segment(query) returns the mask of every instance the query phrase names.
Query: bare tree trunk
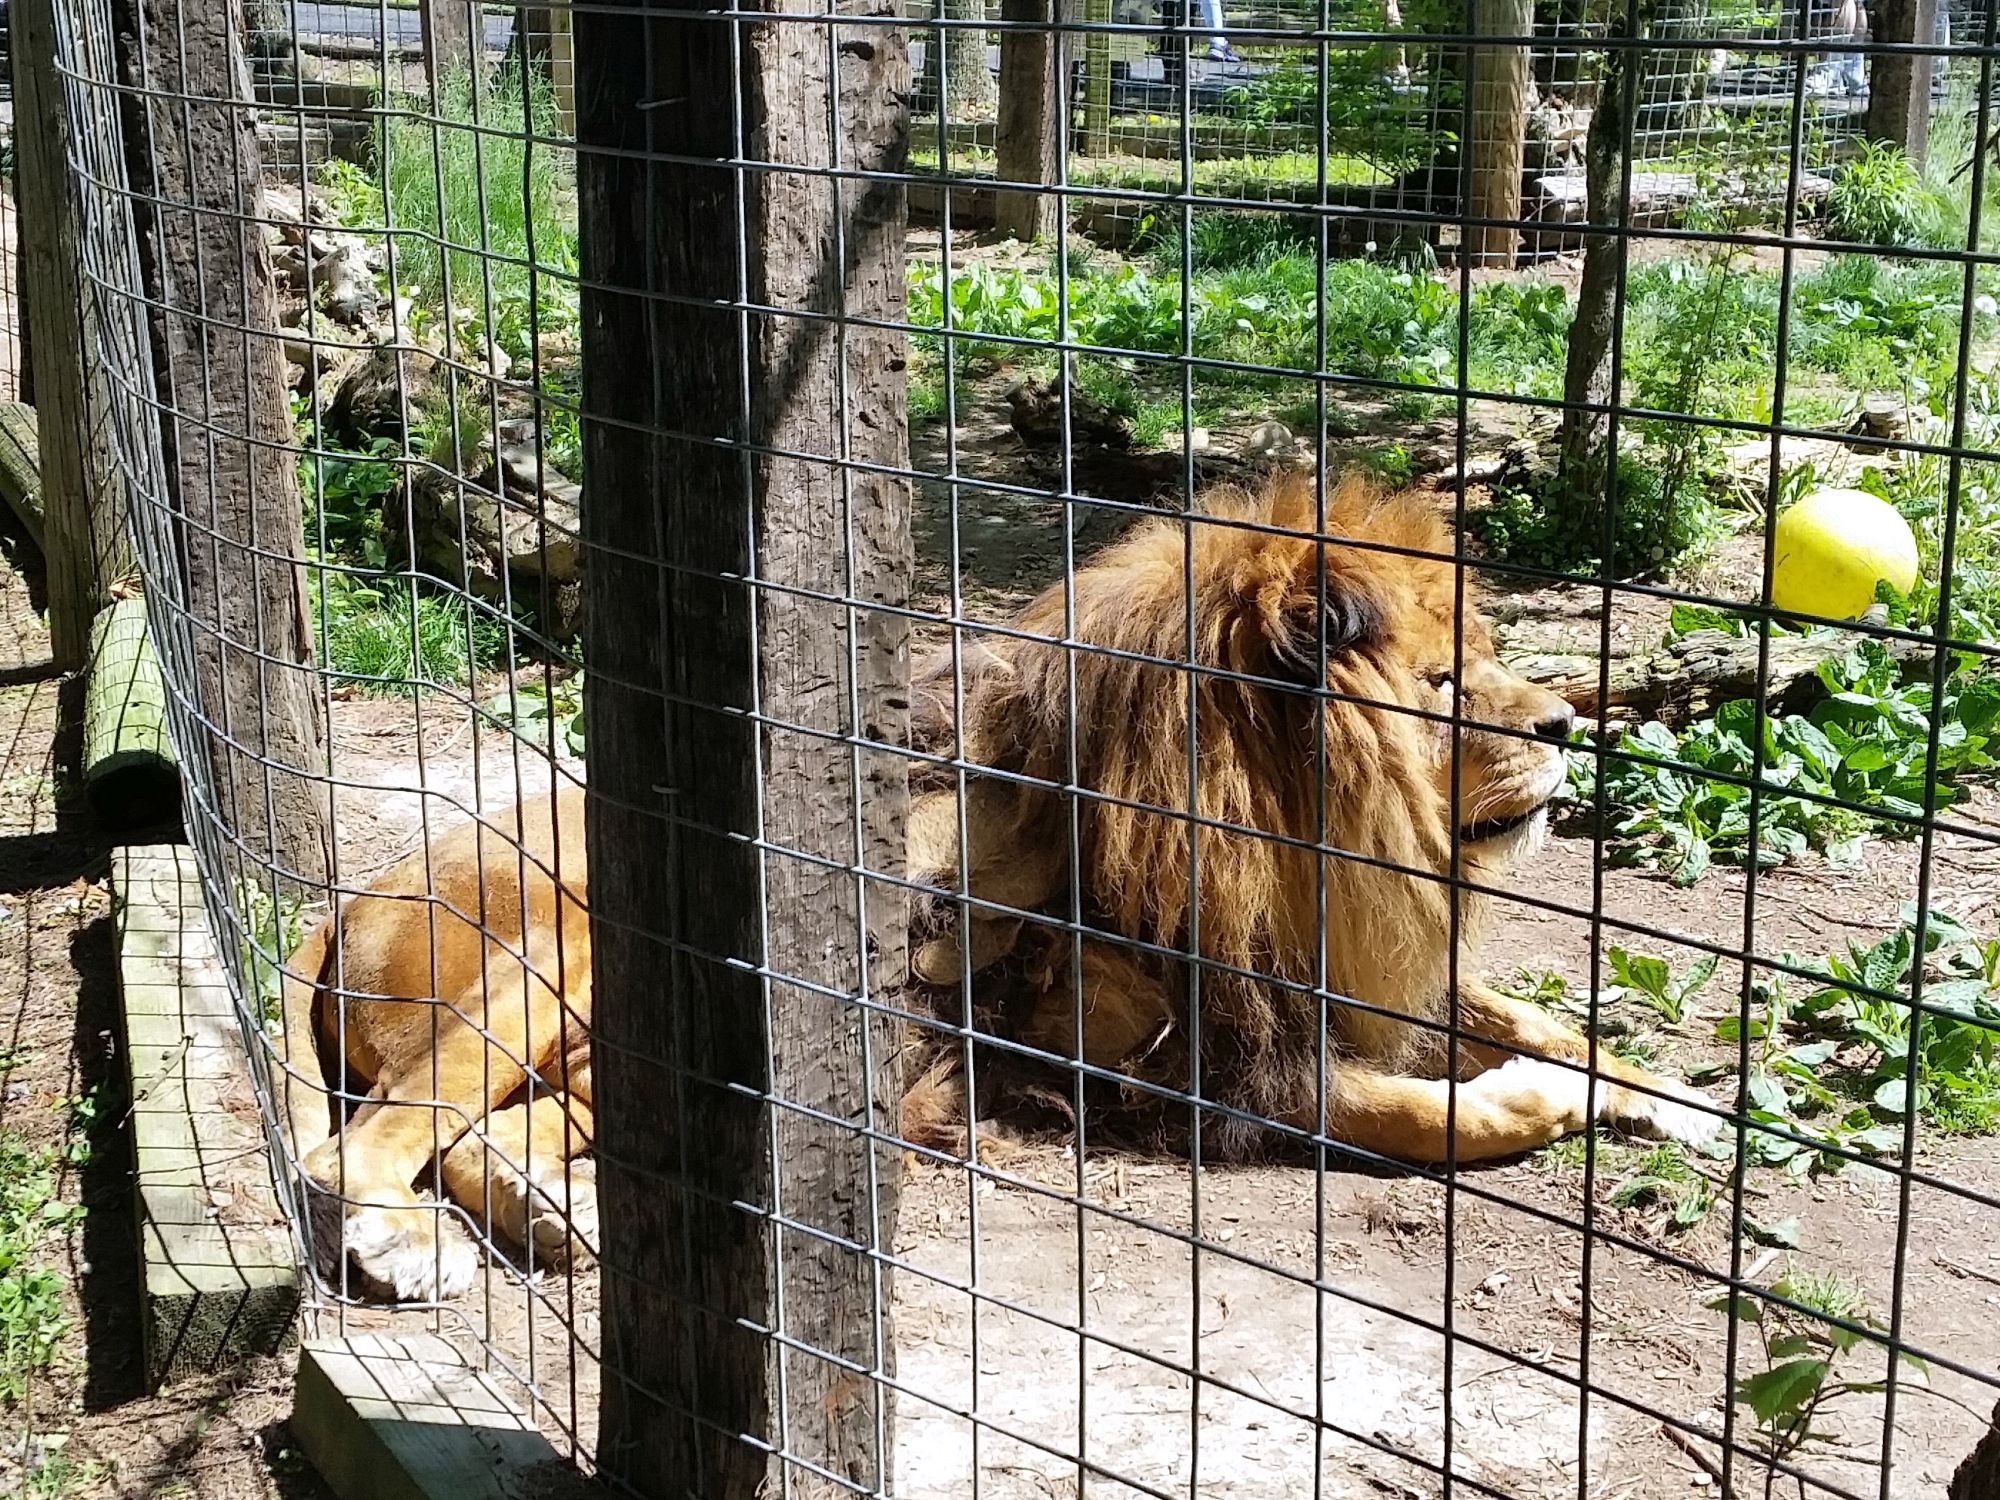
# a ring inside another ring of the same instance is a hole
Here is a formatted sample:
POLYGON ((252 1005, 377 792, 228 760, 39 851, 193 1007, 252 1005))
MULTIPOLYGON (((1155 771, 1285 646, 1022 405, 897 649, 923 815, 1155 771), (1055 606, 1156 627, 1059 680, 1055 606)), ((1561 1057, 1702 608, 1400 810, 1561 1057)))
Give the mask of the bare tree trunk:
MULTIPOLYGON (((985 119, 994 116, 998 94, 987 58, 987 31, 950 28, 943 30, 943 47, 939 46, 936 31, 927 36, 926 73, 931 96, 948 101, 950 119, 985 119), (944 61, 944 93, 938 92, 939 57, 944 61)), ((939 18, 948 21, 985 20, 985 0, 936 0, 939 18)))
POLYGON ((153 338, 169 484, 182 527, 178 542, 196 671, 196 712, 207 724, 205 778, 188 767, 190 790, 243 844, 249 856, 304 886, 324 885, 329 859, 325 727, 306 605, 301 499, 272 264, 257 220, 261 169, 243 43, 241 0, 187 7, 178 0, 132 0, 141 47, 127 59, 128 78, 158 95, 136 99, 127 115, 127 150, 135 202, 151 208, 140 216, 140 253, 153 315, 153 338))
MULTIPOLYGON (((1474 49, 1468 216, 1497 222, 1468 225, 1466 250, 1472 264, 1512 269, 1519 251, 1527 113, 1531 91, 1528 48, 1518 44, 1474 49)), ((1472 0, 1475 31, 1484 36, 1525 37, 1534 35, 1533 0, 1472 0)))
MULTIPOLYGON (((579 166, 587 465, 589 720, 597 1148, 604 1231, 604 1385, 598 1460, 609 1478, 643 1495, 746 1500, 780 1490, 811 1500, 849 1493, 814 1468, 875 1492, 890 1482, 892 1338, 887 1274, 876 1257, 892 1244, 900 1159, 861 1131, 895 1131, 901 1074, 893 1025, 845 997, 889 994, 902 981, 906 916, 902 891, 851 872, 900 873, 907 770, 898 755, 864 748, 907 739, 907 603, 910 573, 903 340, 885 325, 903 316, 904 194, 895 181, 840 181, 826 167, 900 173, 908 157, 906 35, 877 25, 843 27, 830 50, 813 0, 778 0, 744 39, 739 78, 727 30, 680 0, 675 10, 623 0, 577 12, 579 166), (744 156, 797 169, 740 175, 726 163, 744 156), (812 319, 732 311, 748 303, 812 313, 812 319), (837 97, 842 139, 828 139, 837 97)), ((872 0, 869 19, 897 15, 894 0, 872 0)))
MULTIPOLYGON (((1611 421, 1605 411, 1616 393, 1613 351, 1618 312, 1617 295, 1627 242, 1620 234, 1586 233, 1583 266, 1575 316, 1570 330, 1565 375, 1565 400, 1596 409, 1566 409, 1560 434, 1561 492, 1584 506, 1601 499, 1606 478, 1611 421)), ((1586 223, 1599 231, 1622 226, 1624 218, 1624 156, 1628 140, 1632 57, 1628 48, 1611 50, 1586 141, 1586 223)))
MULTIPOLYGON (((1930 122, 1934 58, 1907 53, 1881 52, 1872 54, 1868 62, 1869 96, 1864 128, 1871 138, 1901 147, 1911 164, 1920 168, 1926 152, 1930 122)), ((1935 39, 1937 0, 1876 0, 1870 16, 1871 40, 1881 43, 1928 43, 1935 39)))
POLYGON ((418 0, 426 70, 434 90, 448 75, 463 74, 476 85, 484 75, 485 41, 482 10, 477 0, 418 0))
MULTIPOLYGON (((996 133, 996 173, 1000 180, 1051 185, 1058 181, 1061 149, 1059 89, 1067 78, 1062 40, 1053 28, 1063 13, 1062 0, 1002 0, 1001 19, 1023 27, 1002 32, 1000 81, 996 133)), ((1053 237, 1062 200, 1052 192, 1016 191, 996 192, 996 224, 1002 233, 1030 241, 1053 237)))

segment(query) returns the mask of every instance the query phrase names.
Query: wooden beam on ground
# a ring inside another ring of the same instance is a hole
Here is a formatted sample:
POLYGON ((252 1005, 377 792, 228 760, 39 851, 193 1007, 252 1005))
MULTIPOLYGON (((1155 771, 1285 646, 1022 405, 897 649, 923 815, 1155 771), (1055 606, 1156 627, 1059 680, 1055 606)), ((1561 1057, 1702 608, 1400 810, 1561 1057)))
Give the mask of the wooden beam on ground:
POLYGON ((0 497, 4 499, 37 549, 44 546, 45 504, 42 491, 38 421, 33 408, 17 403, 0 403, 0 497))
MULTIPOLYGON (((1001 17, 1010 27, 1002 32, 996 143, 996 176, 1000 181, 1052 185, 1058 181, 1063 142, 1059 139, 1061 62, 1065 50, 1053 26, 1062 11, 1060 0, 1001 0, 1001 17)), ((1024 241, 1053 238, 1063 201, 1053 192, 1016 190, 996 192, 996 227, 1003 233, 1024 241)))
POLYGON ((108 601, 111 587, 136 570, 126 529, 123 481, 114 452, 106 393, 96 357, 95 305, 82 275, 80 210, 68 167, 66 108, 56 67, 55 0, 15 0, 12 17, 16 175, 19 198, 20 293, 36 331, 31 345, 45 511, 39 544, 46 563, 51 651, 59 668, 80 670, 89 656, 91 622, 108 601))
POLYGON ((101 823, 110 830, 159 826, 179 814, 180 778, 167 728, 167 692, 148 637, 146 601, 137 595, 113 603, 93 622, 85 703, 83 777, 87 795, 101 823))
MULTIPOLYGON (((1474 48, 1467 198, 1467 213, 1471 218, 1504 222, 1467 225, 1464 249, 1471 265, 1512 269, 1519 251, 1527 109, 1531 86, 1528 50, 1524 43, 1474 48)), ((1536 28, 1532 0, 1472 0, 1474 31, 1486 37, 1530 37, 1536 28)))
POLYGON ((307 1342, 301 1353, 290 1429, 308 1460, 340 1500, 581 1500, 600 1491, 588 1487, 492 1379, 468 1366, 457 1350, 440 1336, 425 1334, 400 1336, 358 1334, 351 1337, 307 1342))
POLYGON ((243 1052, 238 1018, 204 911, 193 852, 181 845, 115 849, 112 876, 138 1202, 145 1310, 145 1351, 149 1385, 156 1387, 184 1373, 213 1371, 249 1356, 274 1352, 289 1341, 299 1298, 291 1236, 274 1198, 258 1099, 243 1052))

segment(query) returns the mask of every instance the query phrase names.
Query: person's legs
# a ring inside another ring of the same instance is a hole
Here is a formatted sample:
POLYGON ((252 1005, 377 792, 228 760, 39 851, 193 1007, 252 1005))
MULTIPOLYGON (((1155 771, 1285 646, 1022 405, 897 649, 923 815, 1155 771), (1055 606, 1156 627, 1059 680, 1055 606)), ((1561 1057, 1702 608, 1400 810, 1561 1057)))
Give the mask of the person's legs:
POLYGON ((1210 33, 1208 53, 1210 59, 1233 62, 1242 60, 1230 44, 1226 32, 1226 24, 1223 13, 1222 0, 1199 0, 1200 10, 1204 26, 1210 33))

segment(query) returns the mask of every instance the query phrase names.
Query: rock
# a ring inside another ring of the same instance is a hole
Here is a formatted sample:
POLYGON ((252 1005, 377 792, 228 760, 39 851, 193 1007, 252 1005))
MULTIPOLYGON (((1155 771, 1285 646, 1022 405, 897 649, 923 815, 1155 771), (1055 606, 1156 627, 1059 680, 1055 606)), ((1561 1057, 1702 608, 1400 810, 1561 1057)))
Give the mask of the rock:
POLYGON ((430 354, 393 345, 379 345, 345 372, 332 393, 325 411, 326 430, 338 440, 362 449, 370 438, 385 437, 400 441, 408 436, 416 418, 436 407, 444 397, 444 383, 440 362, 430 354))
POLYGON ((407 517, 398 506, 385 513, 385 531, 391 546, 424 571, 491 602, 534 601, 549 606, 541 627, 556 640, 572 639, 580 623, 582 561, 580 486, 548 462, 532 421, 501 422, 497 447, 489 440, 469 456, 463 481, 425 464, 413 472, 407 517))
POLYGON ((311 268, 312 286, 323 292, 326 309, 332 317, 351 326, 366 322, 381 308, 382 299, 369 263, 367 248, 358 237, 342 236, 311 268))
POLYGON ((1259 425, 1246 440, 1243 451, 1246 457, 1262 460, 1288 460, 1297 455, 1297 440, 1291 430, 1281 422, 1267 420, 1259 425))
POLYGON ((1072 381, 1024 379, 1014 383, 1006 392, 1011 426, 1022 442, 1032 447, 1060 447, 1063 435, 1063 392, 1067 386, 1069 402, 1069 432, 1073 446, 1091 445, 1123 451, 1131 448, 1134 436, 1126 420, 1072 381))

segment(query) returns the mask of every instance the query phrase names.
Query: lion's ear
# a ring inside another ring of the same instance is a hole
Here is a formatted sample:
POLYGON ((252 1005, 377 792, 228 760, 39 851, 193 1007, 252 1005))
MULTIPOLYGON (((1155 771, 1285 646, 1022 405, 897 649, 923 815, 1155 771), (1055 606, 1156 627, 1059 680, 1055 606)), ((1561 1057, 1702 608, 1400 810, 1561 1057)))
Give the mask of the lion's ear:
POLYGON ((1382 601, 1359 580, 1343 579, 1329 572, 1322 604, 1316 583, 1311 586, 1307 597, 1278 616, 1270 632, 1269 647, 1273 677, 1316 687, 1321 683, 1320 633, 1323 620, 1326 659, 1378 643, 1386 637, 1387 613, 1382 601))

